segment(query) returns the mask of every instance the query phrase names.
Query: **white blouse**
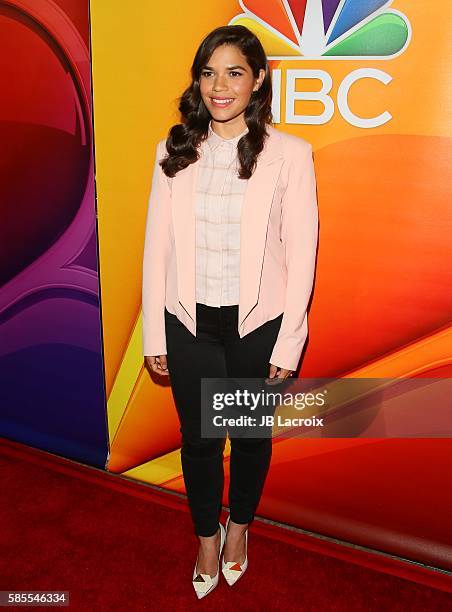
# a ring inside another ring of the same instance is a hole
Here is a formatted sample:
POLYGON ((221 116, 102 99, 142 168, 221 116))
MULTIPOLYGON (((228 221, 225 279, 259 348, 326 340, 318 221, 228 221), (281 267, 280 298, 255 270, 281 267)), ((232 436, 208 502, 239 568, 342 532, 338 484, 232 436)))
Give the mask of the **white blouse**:
POLYGON ((201 153, 196 192, 196 301, 210 306, 235 305, 239 304, 240 257, 240 220, 243 199, 248 180, 238 178, 237 142, 249 129, 232 139, 224 139, 214 132, 209 123, 209 135, 201 144, 201 153))

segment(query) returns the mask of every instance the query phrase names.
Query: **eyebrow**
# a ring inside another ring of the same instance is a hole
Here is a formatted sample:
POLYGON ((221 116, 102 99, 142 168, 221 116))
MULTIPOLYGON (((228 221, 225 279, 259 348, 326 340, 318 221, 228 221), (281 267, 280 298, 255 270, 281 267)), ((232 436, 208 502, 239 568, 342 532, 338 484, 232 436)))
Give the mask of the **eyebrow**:
MULTIPOLYGON (((246 68, 242 66, 238 65, 233 65, 235 66, 229 66, 227 67, 229 70, 236 69, 238 68, 246 71, 246 68)), ((204 68, 202 69, 214 70, 212 67, 208 66, 204 66, 204 68)))

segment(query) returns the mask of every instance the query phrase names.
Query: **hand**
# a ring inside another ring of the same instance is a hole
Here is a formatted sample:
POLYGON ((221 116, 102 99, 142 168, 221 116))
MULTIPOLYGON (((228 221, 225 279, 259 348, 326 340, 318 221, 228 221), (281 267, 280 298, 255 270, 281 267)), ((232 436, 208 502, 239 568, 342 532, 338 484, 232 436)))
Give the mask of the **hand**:
POLYGON ((167 355, 161 355, 159 356, 145 356, 145 363, 147 368, 160 375, 169 376, 169 373, 167 365, 167 355))
POLYGON ((272 384, 280 384, 284 380, 293 375, 293 371, 287 369, 281 368, 275 365, 270 363, 269 376, 266 380, 267 383, 272 384))

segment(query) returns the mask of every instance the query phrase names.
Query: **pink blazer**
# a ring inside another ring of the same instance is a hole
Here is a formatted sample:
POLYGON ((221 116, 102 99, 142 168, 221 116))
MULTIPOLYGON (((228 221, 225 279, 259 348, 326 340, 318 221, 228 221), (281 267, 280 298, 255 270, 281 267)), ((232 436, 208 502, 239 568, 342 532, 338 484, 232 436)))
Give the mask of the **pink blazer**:
MULTIPOLYGON (((242 205, 240 255, 240 291, 238 333, 242 337, 284 312, 280 329, 269 363, 290 370, 296 370, 308 334, 307 307, 313 285, 318 235, 318 215, 315 174, 312 156, 312 145, 303 139, 267 126, 269 136, 259 157, 254 173, 248 181, 242 205)), ((170 178, 165 175, 157 162, 166 155, 165 138, 158 143, 147 215, 143 263, 142 306, 143 354, 149 356, 166 355, 164 307, 176 316, 192 334, 196 335, 195 252, 195 189, 199 162, 193 163, 170 178)))

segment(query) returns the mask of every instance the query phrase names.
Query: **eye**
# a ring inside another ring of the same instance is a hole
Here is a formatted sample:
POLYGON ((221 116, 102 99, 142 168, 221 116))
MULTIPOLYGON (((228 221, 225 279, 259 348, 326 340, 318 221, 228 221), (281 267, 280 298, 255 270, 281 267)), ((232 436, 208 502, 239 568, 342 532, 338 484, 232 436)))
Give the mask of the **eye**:
MULTIPOLYGON (((213 71, 207 70, 202 70, 201 72, 201 76, 207 78, 211 77, 214 74, 213 71)), ((238 71, 230 71, 229 74, 231 76, 234 78, 239 77, 243 75, 244 74, 238 71)))

